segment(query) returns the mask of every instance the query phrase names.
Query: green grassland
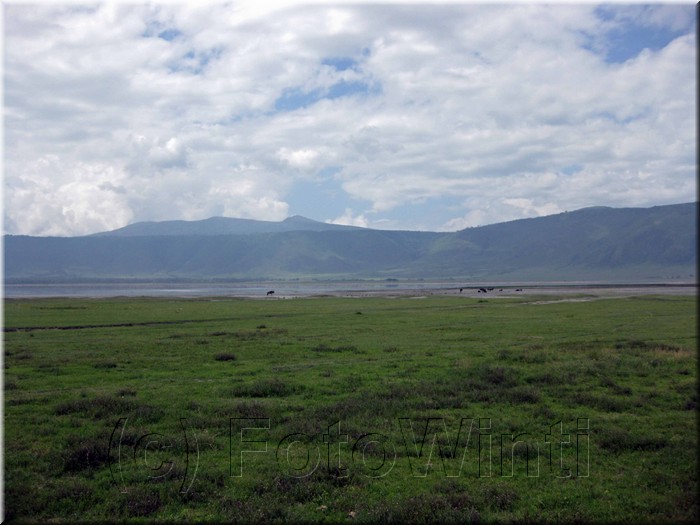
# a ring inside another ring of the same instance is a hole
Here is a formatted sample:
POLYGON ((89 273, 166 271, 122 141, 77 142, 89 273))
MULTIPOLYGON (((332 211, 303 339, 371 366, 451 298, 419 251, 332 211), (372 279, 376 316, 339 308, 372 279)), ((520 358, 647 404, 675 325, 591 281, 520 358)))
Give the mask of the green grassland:
POLYGON ((5 518, 14 521, 268 521, 501 522, 513 521, 586 522, 694 522, 698 519, 697 438, 697 314, 695 297, 650 296, 535 305, 537 297, 490 299, 455 297, 244 299, 58 299, 5 301, 4 376, 5 518))

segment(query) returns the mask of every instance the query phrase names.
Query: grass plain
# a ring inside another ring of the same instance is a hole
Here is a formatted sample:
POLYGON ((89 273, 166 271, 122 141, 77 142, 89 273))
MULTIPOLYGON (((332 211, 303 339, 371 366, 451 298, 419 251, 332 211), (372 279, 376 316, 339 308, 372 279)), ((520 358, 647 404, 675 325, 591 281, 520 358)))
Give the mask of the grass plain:
POLYGON ((505 299, 451 297, 248 299, 156 299, 150 298, 5 300, 4 307, 4 376, 5 518, 12 521, 225 521, 542 522, 696 522, 698 518, 696 297, 657 296, 537 303, 540 296, 505 299))

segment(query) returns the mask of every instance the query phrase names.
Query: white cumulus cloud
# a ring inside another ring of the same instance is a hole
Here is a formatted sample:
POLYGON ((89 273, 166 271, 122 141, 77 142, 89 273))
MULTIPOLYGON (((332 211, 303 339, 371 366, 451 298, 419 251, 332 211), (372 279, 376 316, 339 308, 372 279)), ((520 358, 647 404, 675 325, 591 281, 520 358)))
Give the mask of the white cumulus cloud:
POLYGON ((176 4, 7 4, 4 12, 5 88, 4 225, 8 234, 77 235, 118 227, 137 220, 194 219, 223 215, 275 220, 294 214, 360 225, 384 225, 404 229, 450 229, 596 205, 643 206, 695 200, 696 190, 696 47, 693 5, 486 5, 451 3, 441 5, 352 3, 275 5, 247 0, 233 3, 176 4), (302 189, 329 183, 321 209, 318 196, 302 189))

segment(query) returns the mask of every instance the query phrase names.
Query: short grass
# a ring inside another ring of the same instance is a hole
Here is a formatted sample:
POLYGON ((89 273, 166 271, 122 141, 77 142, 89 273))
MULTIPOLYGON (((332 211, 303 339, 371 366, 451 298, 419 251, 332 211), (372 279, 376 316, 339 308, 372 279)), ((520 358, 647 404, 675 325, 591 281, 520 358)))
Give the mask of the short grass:
POLYGON ((513 522, 694 522, 698 520, 697 437, 697 315, 695 297, 653 297, 533 304, 533 298, 481 300, 458 297, 257 300, 225 299, 6 300, 5 305, 4 361, 5 517, 13 521, 208 521, 513 522))

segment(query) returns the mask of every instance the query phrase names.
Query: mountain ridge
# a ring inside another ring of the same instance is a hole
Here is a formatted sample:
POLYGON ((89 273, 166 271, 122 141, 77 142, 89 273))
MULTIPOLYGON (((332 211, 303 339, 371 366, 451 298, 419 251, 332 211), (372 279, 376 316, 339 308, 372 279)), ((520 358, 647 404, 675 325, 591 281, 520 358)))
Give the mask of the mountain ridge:
POLYGON ((429 232, 378 230, 354 227, 338 228, 304 218, 287 218, 286 230, 254 233, 143 235, 120 234, 62 238, 54 237, 5 236, 5 282, 59 281, 113 279, 167 279, 216 280, 315 278, 321 279, 388 278, 439 278, 516 280, 525 278, 535 280, 624 279, 652 280, 672 277, 695 278, 697 257, 697 202, 644 208, 591 207, 569 212, 463 229, 456 232, 429 232), (301 221, 314 229, 298 228, 301 221))
MULTIPOLYGON (((272 233, 284 231, 368 230, 379 231, 426 231, 405 229, 393 230, 384 230, 372 228, 323 222, 297 214, 278 221, 271 221, 220 216, 214 216, 203 219, 193 220, 138 221, 116 229, 85 235, 90 237, 107 236, 180 235, 184 234, 207 235, 265 233, 272 233), (230 228, 214 228, 207 231, 199 227, 208 225, 226 226, 230 228), (177 226, 183 226, 191 230, 187 232, 177 231, 177 226)), ((660 205, 649 207, 630 207, 618 208, 607 206, 590 206, 570 211, 565 211, 554 214, 543 216, 518 218, 500 222, 468 227, 456 231, 432 232, 436 233, 455 233, 476 228, 482 228, 559 216, 571 213, 608 210, 649 210, 671 206, 690 205, 694 203, 678 203, 680 204, 660 205)))
POLYGON ((315 231, 359 229, 358 227, 319 222, 299 215, 295 215, 280 221, 268 221, 218 216, 193 221, 179 220, 155 221, 141 221, 113 230, 91 234, 89 237, 116 236, 183 235, 205 235, 248 234, 269 233, 289 231, 315 231))

